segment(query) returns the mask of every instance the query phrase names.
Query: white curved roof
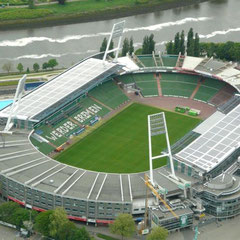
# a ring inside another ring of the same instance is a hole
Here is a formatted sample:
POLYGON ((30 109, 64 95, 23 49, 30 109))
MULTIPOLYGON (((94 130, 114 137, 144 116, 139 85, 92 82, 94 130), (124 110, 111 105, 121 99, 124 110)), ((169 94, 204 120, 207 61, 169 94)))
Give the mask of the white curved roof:
POLYGON ((204 171, 208 172, 217 166, 222 162, 233 152, 240 147, 240 104, 229 113, 206 132, 199 137, 176 155, 179 158, 183 161, 191 165, 198 167, 204 171))
MULTIPOLYGON (((25 119, 29 118, 34 119, 35 116, 59 101, 70 94, 76 90, 81 88, 95 79, 100 75, 117 65, 106 61, 104 62, 98 59, 90 58, 76 65, 40 87, 23 97, 21 101, 17 112, 17 116, 21 119, 25 119)), ((8 117, 11 107, 11 105, 0 112, 0 117, 8 117)))

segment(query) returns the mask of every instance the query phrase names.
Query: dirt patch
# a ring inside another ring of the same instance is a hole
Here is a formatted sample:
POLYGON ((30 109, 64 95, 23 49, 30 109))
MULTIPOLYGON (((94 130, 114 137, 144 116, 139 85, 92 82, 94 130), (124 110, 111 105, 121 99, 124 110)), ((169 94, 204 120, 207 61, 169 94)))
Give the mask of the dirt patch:
POLYGON ((191 108, 197 109, 201 111, 201 113, 199 117, 204 120, 206 119, 216 111, 216 107, 208 105, 208 104, 201 102, 189 99, 190 98, 166 97, 162 96, 158 97, 152 97, 146 98, 138 96, 132 93, 126 95, 133 101, 153 106, 173 111, 177 105, 186 106, 190 107, 191 108))

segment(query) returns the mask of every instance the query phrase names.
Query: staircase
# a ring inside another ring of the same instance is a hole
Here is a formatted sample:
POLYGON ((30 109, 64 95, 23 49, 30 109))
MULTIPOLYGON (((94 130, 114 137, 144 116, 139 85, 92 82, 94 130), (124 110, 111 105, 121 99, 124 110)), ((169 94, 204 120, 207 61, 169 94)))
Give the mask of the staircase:
POLYGON ((158 92, 159 96, 162 96, 162 92, 160 82, 161 74, 160 76, 160 73, 158 77, 155 73, 154 76, 156 79, 158 88, 158 92))
POLYGON ((196 87, 190 97, 190 99, 193 99, 194 98, 202 83, 201 79, 199 79, 199 80, 196 87))

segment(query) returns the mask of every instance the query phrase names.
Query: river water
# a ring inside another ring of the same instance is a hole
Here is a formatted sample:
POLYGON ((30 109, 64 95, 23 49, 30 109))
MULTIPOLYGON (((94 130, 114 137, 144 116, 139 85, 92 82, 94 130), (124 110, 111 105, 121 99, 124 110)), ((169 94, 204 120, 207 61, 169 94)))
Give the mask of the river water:
MULTIPOLYGON (((68 67, 83 58, 99 51, 99 48, 104 37, 108 37, 111 31, 112 25, 123 19, 112 20, 64 25, 53 27, 28 29, 22 30, 0 31, 0 71, 2 71, 2 65, 9 61, 13 63, 13 68, 16 69, 16 65, 20 62, 26 67, 32 68, 33 63, 37 62, 40 64, 47 61, 51 58, 56 58, 60 67, 68 67)), ((186 32, 193 26, 194 31, 199 33, 201 41, 211 41, 215 42, 234 41, 240 41, 240 0, 216 0, 191 6, 145 14, 138 15, 124 18, 126 22, 124 37, 133 37, 135 45, 135 49, 140 47, 144 36, 153 33, 157 50, 165 50, 164 44, 168 41, 173 39, 176 32, 183 30, 186 32)))

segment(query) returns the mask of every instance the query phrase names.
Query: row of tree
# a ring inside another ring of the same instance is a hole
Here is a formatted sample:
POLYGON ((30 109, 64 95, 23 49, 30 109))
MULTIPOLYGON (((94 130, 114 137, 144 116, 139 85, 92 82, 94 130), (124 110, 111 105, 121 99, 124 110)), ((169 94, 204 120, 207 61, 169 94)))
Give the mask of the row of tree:
MULTIPOLYGON (((68 220, 65 210, 61 207, 54 210, 50 210, 43 212, 39 213, 33 210, 28 210, 22 207, 18 204, 10 201, 0 205, 0 221, 6 222, 15 225, 18 229, 25 228, 31 231, 33 230, 37 232, 42 234, 45 238, 51 238, 57 240, 90 240, 91 238, 89 234, 85 228, 79 228, 72 222, 68 220)), ((120 235, 122 239, 125 237, 131 237, 136 231, 134 219, 130 214, 119 214, 113 224, 110 224, 110 231, 114 234, 120 235)), ((162 227, 158 227, 153 229, 151 233, 148 235, 147 240, 165 240, 168 235, 168 231, 162 227)))
POLYGON ((195 36, 192 28, 190 28, 189 32, 188 30, 187 38, 185 38, 185 34, 183 30, 182 29, 181 35, 178 31, 175 36, 174 41, 171 41, 166 44, 166 48, 167 54, 174 54, 178 55, 180 53, 179 52, 183 55, 184 55, 186 51, 188 56, 192 56, 199 57, 200 55, 200 41, 198 33, 195 33, 195 36))
POLYGON ((62 208, 56 208, 55 210, 51 210, 39 213, 36 211, 26 209, 22 207, 18 204, 10 201, 0 205, 0 220, 11 224, 16 226, 18 230, 21 228, 25 228, 29 230, 35 229, 33 230, 40 233, 45 237, 48 237, 57 240, 78 240, 80 239, 85 240, 89 240, 91 239, 89 234, 85 228, 77 228, 75 224, 68 219, 65 210, 62 208))
MULTIPOLYGON (((127 52, 128 53, 132 54, 134 52, 133 39, 131 36, 130 40, 127 38, 124 39, 122 49, 121 56, 126 56, 127 52)), ((106 38, 104 38, 100 48, 100 52, 102 52, 106 51, 108 42, 106 38)), ((111 41, 109 46, 109 50, 112 50, 114 47, 114 43, 115 42, 111 41)), ((109 52, 109 56, 113 58, 114 57, 114 53, 112 51, 110 54, 109 52)))
MULTIPOLYGON (((155 46, 154 35, 152 34, 149 36, 145 36, 143 40, 142 48, 140 49, 140 53, 143 54, 152 54, 153 51, 155 51, 155 46)), ((121 56, 126 56, 128 52, 131 55, 134 51, 134 44, 132 36, 130 39, 126 38, 123 40, 123 44, 122 49, 121 56)), ((107 46, 107 40, 108 39, 104 38, 100 48, 100 52, 104 52, 106 50, 107 46)), ((112 40, 109 47, 109 50, 111 50, 114 48, 114 44, 112 40)), ((114 57, 114 54, 112 53, 108 54, 112 57, 114 57)))
MULTIPOLYGON (((122 240, 125 237, 131 237, 134 233, 136 229, 135 228, 135 223, 131 215, 129 214, 119 214, 114 223, 110 225, 110 231, 114 234, 120 235, 122 240)), ((147 236, 147 240, 166 240, 166 239, 168 235, 168 231, 162 227, 159 226, 152 229, 151 233, 147 236)))
POLYGON ((42 212, 36 217, 34 227, 35 230, 43 235, 43 236, 57 240, 80 240, 78 239, 85 240, 90 240, 91 238, 89 234, 86 230, 85 228, 80 228, 76 227, 76 225, 68 219, 65 210, 62 208, 57 208, 54 210, 50 210, 43 212, 42 212))
POLYGON ((228 61, 240 62, 240 42, 235 42, 229 41, 225 43, 201 42, 200 45, 200 55, 204 56, 206 55, 209 57, 213 57, 228 61))
MULTIPOLYGON (((42 69, 44 70, 48 70, 46 69, 51 68, 53 70, 58 64, 58 63, 56 59, 51 59, 47 62, 44 62, 42 65, 42 69)), ((8 73, 13 70, 13 64, 10 62, 5 63, 2 67, 2 69, 8 73)), ((24 67, 22 63, 20 63, 17 65, 17 69, 20 73, 24 72, 24 67)), ((40 69, 40 65, 37 63, 35 63, 34 62, 33 67, 34 72, 38 72, 40 69)), ((28 67, 27 66, 26 72, 29 73, 30 71, 28 67)))
POLYGON ((8 202, 0 205, 0 221, 6 222, 10 224, 15 225, 17 228, 18 229, 25 227, 24 224, 26 222, 30 220, 30 216, 33 221, 34 221, 38 213, 35 211, 30 211, 21 207, 20 205, 14 202, 8 202))
POLYGON ((142 54, 152 54, 153 51, 155 51, 155 46, 154 35, 152 34, 149 36, 145 36, 143 40, 142 49, 142 54))

